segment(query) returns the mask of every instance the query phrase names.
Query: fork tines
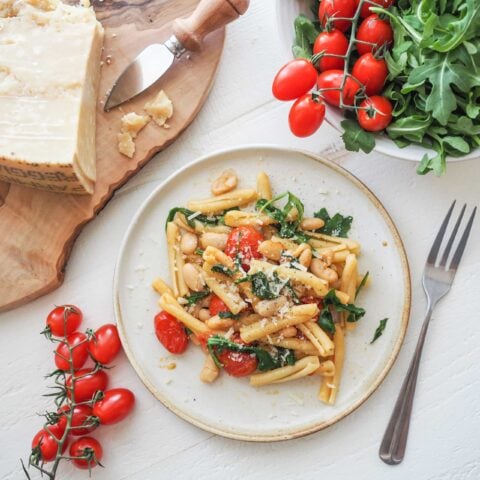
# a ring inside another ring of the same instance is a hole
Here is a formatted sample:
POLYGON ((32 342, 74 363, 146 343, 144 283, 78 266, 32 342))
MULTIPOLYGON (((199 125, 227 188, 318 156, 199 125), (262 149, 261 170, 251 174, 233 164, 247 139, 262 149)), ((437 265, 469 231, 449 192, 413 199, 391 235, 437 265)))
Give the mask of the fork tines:
POLYGON ((475 206, 471 214, 465 229, 449 264, 447 263, 453 245, 460 226, 462 222, 467 205, 464 204, 458 217, 441 258, 439 262, 439 253, 441 245, 444 239, 447 228, 457 200, 454 200, 443 222, 432 246, 427 261, 428 265, 441 267, 448 271, 457 269, 463 254, 472 226, 476 213, 477 207, 475 206))

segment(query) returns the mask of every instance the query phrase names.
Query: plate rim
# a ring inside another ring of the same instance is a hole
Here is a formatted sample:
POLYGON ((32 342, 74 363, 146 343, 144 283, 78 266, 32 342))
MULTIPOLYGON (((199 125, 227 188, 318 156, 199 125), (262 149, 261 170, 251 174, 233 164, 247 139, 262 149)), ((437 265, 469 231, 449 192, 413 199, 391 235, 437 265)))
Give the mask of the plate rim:
POLYGON ((205 431, 231 439, 253 442, 268 442, 289 440, 302 437, 322 430, 338 422, 362 406, 378 388, 390 371, 397 358, 404 341, 409 322, 411 307, 411 279, 409 263, 404 245, 396 226, 387 210, 376 196, 361 180, 341 166, 310 151, 292 147, 286 147, 270 144, 251 144, 241 146, 219 149, 201 156, 172 173, 153 190, 144 200, 135 213, 123 237, 115 265, 113 281, 113 302, 115 318, 124 352, 135 372, 150 393, 168 409, 182 419, 205 431), (263 435, 259 434, 236 433, 209 425, 207 422, 200 420, 176 407, 174 403, 170 402, 149 380, 130 349, 129 344, 124 327, 119 295, 119 267, 125 252, 128 240, 138 221, 155 195, 173 180, 195 165, 206 162, 215 157, 241 152, 267 150, 274 152, 299 154, 307 157, 317 162, 341 175, 351 182, 365 194, 385 221, 393 237, 396 249, 399 255, 403 274, 404 300, 399 334, 383 368, 369 387, 353 404, 330 419, 319 422, 299 429, 293 432, 263 435))

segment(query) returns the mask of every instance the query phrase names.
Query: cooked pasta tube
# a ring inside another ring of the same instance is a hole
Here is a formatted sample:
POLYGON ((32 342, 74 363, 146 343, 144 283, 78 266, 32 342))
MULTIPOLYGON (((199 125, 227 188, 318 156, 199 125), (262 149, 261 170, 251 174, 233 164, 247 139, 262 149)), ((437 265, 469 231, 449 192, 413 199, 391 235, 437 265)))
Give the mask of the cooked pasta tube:
POLYGON ((183 277, 183 268, 184 262, 180 247, 180 236, 178 226, 172 222, 168 222, 166 234, 167 236, 167 245, 169 262, 170 272, 173 284, 173 290, 176 297, 188 295, 189 291, 183 277))
POLYGON ((337 396, 344 363, 345 349, 344 333, 341 327, 337 327, 334 336, 335 351, 334 358, 335 372, 333 376, 327 376, 323 377, 318 399, 330 405, 334 403, 337 396))
POLYGON ((172 289, 161 279, 157 277, 152 283, 152 288, 161 295, 164 293, 168 293, 174 297, 174 293, 172 289))
POLYGON ((317 356, 308 356, 298 360, 293 366, 287 366, 262 373, 255 374, 250 377, 250 384, 256 387, 270 384, 287 382, 288 381, 295 380, 309 375, 318 369, 321 364, 317 356))
POLYGON ((304 304, 293 306, 282 318, 263 319, 250 325, 246 325, 240 328, 240 335, 243 341, 248 343, 270 335, 283 329, 289 326, 301 324, 310 320, 319 313, 319 310, 317 304, 304 304))
POLYGON ((319 327, 317 323, 312 321, 310 321, 298 326, 299 329, 317 349, 320 356, 324 357, 331 356, 334 352, 334 343, 323 330, 319 327))
POLYGON ((268 336, 267 339, 269 344, 297 351, 300 351, 308 355, 318 355, 318 349, 309 341, 296 338, 282 338, 278 336, 268 336))
POLYGON ((187 312, 177 301, 173 296, 168 293, 164 293, 160 298, 159 302, 159 306, 164 310, 174 316, 179 321, 183 323, 184 325, 195 333, 207 333, 210 331, 206 325, 202 322, 187 312))
POLYGON ((226 225, 231 227, 248 226, 252 226, 256 227, 278 223, 271 217, 265 214, 254 212, 249 212, 237 210, 232 210, 225 213, 224 217, 224 221, 226 225))
POLYGON ((321 362, 319 367, 317 371, 314 373, 316 373, 322 376, 330 376, 330 377, 334 376, 335 372, 335 365, 333 361, 331 360, 328 360, 321 362))
POLYGON ((249 325, 259 321, 262 317, 259 314, 253 313, 249 314, 248 314, 240 316, 239 321, 240 325, 249 325))
POLYGON ((239 189, 217 196, 200 200, 188 202, 187 207, 192 210, 198 212, 196 211, 206 214, 212 214, 236 207, 245 206, 257 199, 257 192, 253 189, 239 189))
POLYGON ((345 265, 342 273, 340 290, 348 294, 351 304, 355 301, 356 284, 357 272, 357 259, 355 254, 349 254, 346 258, 345 265))
POLYGON ((231 228, 227 226, 223 225, 214 225, 204 224, 198 221, 195 221, 195 231, 197 234, 208 233, 222 233, 229 234, 231 230, 231 228))
MULTIPOLYGON (((366 274, 361 274, 363 275, 357 275, 356 284, 357 288, 358 288, 364 279, 366 274)), ((366 279, 363 286, 365 287, 369 287, 370 286, 372 282, 371 280, 371 276, 369 275, 366 279)))
POLYGON ((360 244, 356 241, 348 238, 331 236, 319 233, 312 232, 311 234, 309 231, 309 235, 315 239, 321 240, 328 243, 333 244, 345 244, 348 250, 358 255, 360 252, 360 244))
POLYGON ((238 286, 230 282, 226 283, 220 281, 210 274, 206 274, 204 278, 206 283, 210 290, 214 292, 227 306, 233 314, 238 314, 247 306, 246 302, 240 297, 238 286))
POLYGON ((257 176, 257 191, 260 199, 272 200, 272 190, 270 180, 267 174, 262 171, 257 176))
POLYGON ((299 245, 291 240, 285 239, 284 239, 275 235, 273 235, 271 239, 272 241, 280 243, 283 246, 284 250, 287 250, 291 252, 295 250, 298 246, 299 245))
POLYGON ((231 257, 227 255, 219 249, 212 246, 207 246, 202 256, 205 261, 211 264, 217 264, 219 263, 231 269, 234 267, 234 263, 231 257))
POLYGON ((173 222, 179 227, 189 232, 194 233, 195 229, 189 225, 183 213, 177 212, 177 213, 174 218, 173 222))
POLYGON ((200 374, 200 380, 205 383, 211 383, 216 380, 220 372, 219 368, 218 368, 210 354, 206 354, 204 365, 200 374))

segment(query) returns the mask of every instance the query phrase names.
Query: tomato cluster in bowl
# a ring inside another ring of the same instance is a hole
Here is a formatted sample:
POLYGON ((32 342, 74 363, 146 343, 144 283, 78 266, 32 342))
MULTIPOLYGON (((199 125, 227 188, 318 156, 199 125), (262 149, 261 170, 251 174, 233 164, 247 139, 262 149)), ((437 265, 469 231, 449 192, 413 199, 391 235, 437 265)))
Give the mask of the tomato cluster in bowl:
POLYGON ((272 87, 273 95, 278 99, 284 101, 294 101, 289 114, 289 125, 293 134, 300 137, 306 137, 316 132, 323 122, 325 115, 325 103, 341 109, 351 116, 355 116, 361 129, 371 132, 381 132, 391 123, 393 107, 390 101, 381 94, 388 75, 388 69, 384 56, 393 43, 393 31, 389 21, 370 9, 376 7, 387 8, 393 4, 394 0, 321 0, 318 7, 318 20, 321 30, 313 44, 313 55, 308 58, 298 58, 289 62, 281 68, 275 77, 272 87))

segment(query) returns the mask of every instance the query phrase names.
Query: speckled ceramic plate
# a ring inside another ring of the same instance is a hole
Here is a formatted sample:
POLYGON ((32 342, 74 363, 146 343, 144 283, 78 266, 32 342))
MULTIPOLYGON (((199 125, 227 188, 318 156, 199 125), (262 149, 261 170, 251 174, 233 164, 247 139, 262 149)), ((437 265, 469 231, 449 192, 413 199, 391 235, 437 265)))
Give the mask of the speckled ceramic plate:
POLYGON ((198 427, 223 436, 252 441, 271 441, 295 438, 324 428, 342 419, 362 404, 378 386, 392 366, 403 340, 408 321, 410 305, 410 284, 407 260, 398 232, 388 214, 378 200, 360 181, 340 167, 309 153, 273 147, 248 147, 220 152, 199 159, 177 172, 156 189, 145 202, 133 220, 124 239, 117 265, 114 283, 114 299, 116 316, 123 345, 130 362, 148 389, 170 410, 198 427), (226 168, 234 168, 240 176, 240 186, 254 186, 257 172, 263 170, 269 173, 275 193, 291 190, 304 201, 307 215, 323 206, 332 212, 338 211, 355 217, 350 237, 361 241, 360 271, 370 270, 373 285, 363 292, 359 303, 366 308, 367 314, 347 337, 345 368, 336 404, 328 407, 317 400, 319 377, 306 378, 299 381, 255 389, 249 386, 248 379, 236 379, 224 374, 212 385, 203 384, 198 378, 205 357, 200 349, 192 345, 183 356, 173 357, 158 343, 154 333, 153 318, 158 309, 158 296, 150 287, 152 279, 157 276, 169 279, 164 228, 165 219, 171 207, 185 205, 189 199, 209 196, 210 181, 226 168), (373 345, 369 344, 380 319, 390 319, 382 337, 373 345))
MULTIPOLYGON (((294 38, 294 20, 298 14, 303 13, 310 17, 312 16, 310 9, 311 0, 276 0, 276 17, 279 36, 285 52, 285 61, 292 58, 292 52, 291 48, 294 38)), ((419 162, 427 152, 430 156, 434 152, 419 145, 412 144, 404 148, 400 148, 391 140, 385 135, 379 133, 376 137, 376 143, 375 150, 383 154, 406 160, 419 162)), ((327 109, 326 120, 335 128, 339 131, 343 131, 340 123, 344 118, 340 110, 327 104, 327 109)), ((461 157, 448 157, 448 162, 460 161, 480 158, 480 147, 466 155, 461 157)))

